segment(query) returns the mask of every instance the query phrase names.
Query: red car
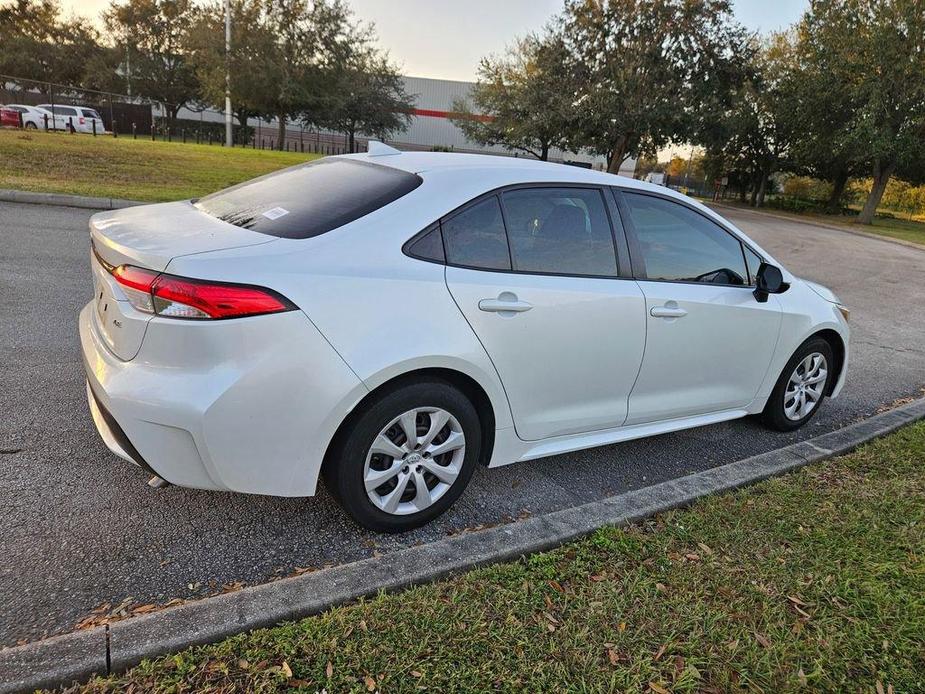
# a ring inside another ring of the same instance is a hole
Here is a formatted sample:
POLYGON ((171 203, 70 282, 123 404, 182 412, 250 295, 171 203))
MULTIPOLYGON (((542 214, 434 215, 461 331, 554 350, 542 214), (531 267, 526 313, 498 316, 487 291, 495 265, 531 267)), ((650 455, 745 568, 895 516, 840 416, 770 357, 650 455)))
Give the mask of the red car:
POLYGON ((20 127, 20 115, 18 111, 13 109, 0 106, 0 127, 10 126, 11 127, 20 127))

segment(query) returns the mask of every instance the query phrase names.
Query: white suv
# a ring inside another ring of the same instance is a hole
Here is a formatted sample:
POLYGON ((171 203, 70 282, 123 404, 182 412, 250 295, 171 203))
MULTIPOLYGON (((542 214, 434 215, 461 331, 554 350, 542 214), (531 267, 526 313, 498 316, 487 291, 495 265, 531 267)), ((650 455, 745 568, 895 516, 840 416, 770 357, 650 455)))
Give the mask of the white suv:
POLYGON ((62 129, 69 130, 72 126, 75 132, 88 133, 94 132, 94 122, 96 134, 103 134, 105 130, 102 118, 96 110, 89 107, 77 105, 40 104, 39 107, 53 113, 57 124, 55 129, 62 129))

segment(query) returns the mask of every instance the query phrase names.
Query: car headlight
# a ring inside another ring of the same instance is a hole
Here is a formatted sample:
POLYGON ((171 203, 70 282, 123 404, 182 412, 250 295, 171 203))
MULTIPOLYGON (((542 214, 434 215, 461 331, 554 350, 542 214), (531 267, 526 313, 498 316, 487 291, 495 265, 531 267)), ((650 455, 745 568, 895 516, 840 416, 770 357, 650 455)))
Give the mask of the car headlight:
POLYGON ((836 304, 836 307, 843 317, 846 322, 848 322, 850 317, 850 310, 845 306, 840 304, 836 304))

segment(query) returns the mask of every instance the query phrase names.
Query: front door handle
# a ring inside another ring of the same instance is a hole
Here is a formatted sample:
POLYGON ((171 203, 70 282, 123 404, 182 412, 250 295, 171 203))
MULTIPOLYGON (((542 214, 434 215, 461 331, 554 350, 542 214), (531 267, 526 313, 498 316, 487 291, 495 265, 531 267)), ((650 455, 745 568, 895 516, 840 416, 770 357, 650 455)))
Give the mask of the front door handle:
POLYGON ((687 315, 687 311, 684 309, 679 307, 676 301, 669 301, 664 305, 651 308, 650 315, 654 317, 671 319, 683 317, 687 315))
POLYGON ((520 301, 516 295, 511 292, 502 292, 495 299, 489 298, 480 300, 478 306, 480 310, 487 312, 493 312, 503 314, 509 314, 520 313, 528 311, 532 308, 532 304, 524 301, 520 301))

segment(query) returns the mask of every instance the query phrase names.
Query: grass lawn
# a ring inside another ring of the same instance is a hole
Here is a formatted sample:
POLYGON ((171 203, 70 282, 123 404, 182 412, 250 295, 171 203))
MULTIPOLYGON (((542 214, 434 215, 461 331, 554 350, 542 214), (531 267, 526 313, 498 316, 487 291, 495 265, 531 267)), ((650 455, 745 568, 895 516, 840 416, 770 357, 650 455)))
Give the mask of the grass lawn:
POLYGON ((130 199, 153 202, 196 197, 269 172, 314 158, 319 155, 256 150, 240 148, 227 149, 219 146, 159 142, 122 136, 118 138, 11 130, 0 130, 0 188, 130 199))
MULTIPOLYGON (((798 213, 770 208, 764 208, 760 211, 801 219, 808 219, 849 229, 886 236, 925 245, 925 222, 897 218, 875 217, 872 224, 867 226, 858 224, 854 221, 855 217, 839 215, 829 215, 817 213, 798 213)), ((722 204, 748 209, 752 208, 730 200, 723 200, 722 204)), ((708 205, 710 200, 703 200, 708 205)))
POLYGON ((589 538, 520 561, 477 570, 458 577, 334 609, 315 617, 235 637, 220 643, 145 662, 122 676, 91 681, 82 691, 304 691, 526 691, 767 692, 792 691, 908 692, 925 690, 925 423, 919 423, 843 457, 734 493, 703 500, 690 509, 666 513, 634 528, 601 530, 589 538))

